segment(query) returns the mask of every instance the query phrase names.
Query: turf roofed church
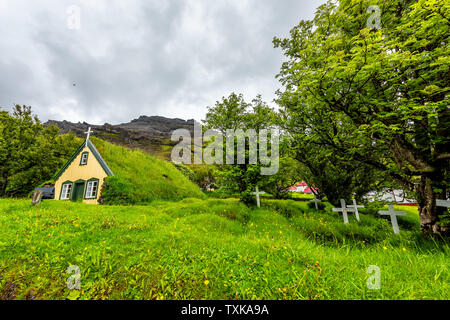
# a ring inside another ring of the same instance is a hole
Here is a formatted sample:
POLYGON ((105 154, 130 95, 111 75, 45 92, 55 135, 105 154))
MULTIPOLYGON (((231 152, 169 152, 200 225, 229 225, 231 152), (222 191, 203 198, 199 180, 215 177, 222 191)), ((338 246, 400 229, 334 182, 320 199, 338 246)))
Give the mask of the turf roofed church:
POLYGON ((80 201, 91 204, 98 204, 101 188, 106 177, 115 175, 113 173, 94 145, 90 140, 89 137, 92 132, 89 127, 86 140, 78 149, 57 174, 54 179, 55 181, 55 199, 65 201, 80 201))

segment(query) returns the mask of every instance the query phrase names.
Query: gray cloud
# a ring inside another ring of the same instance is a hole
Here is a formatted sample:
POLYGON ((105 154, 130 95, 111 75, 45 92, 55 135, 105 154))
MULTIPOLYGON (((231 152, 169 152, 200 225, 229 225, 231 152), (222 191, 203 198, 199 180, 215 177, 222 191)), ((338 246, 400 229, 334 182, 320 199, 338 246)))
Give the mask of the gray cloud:
POLYGON ((233 91, 243 93, 248 101, 260 92, 266 101, 271 101, 279 84, 275 78, 283 60, 281 52, 272 46, 273 36, 286 36, 291 28, 301 20, 311 18, 315 10, 325 0, 235 0, 135 1, 47 0, 34 1, 24 0, 0 0, 0 27, 2 36, 0 40, 0 107, 8 109, 15 103, 30 105, 43 121, 53 119, 57 120, 84 121, 97 124, 126 122, 141 115, 160 115, 170 117, 203 119, 208 105, 233 91), (72 4, 80 8, 81 27, 78 31, 67 28, 68 15, 67 10, 72 4))

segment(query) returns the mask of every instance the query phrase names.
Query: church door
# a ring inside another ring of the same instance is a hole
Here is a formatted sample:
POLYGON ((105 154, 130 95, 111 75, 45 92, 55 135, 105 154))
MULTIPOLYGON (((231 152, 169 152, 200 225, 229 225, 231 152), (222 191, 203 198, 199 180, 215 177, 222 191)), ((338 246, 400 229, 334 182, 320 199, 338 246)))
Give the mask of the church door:
POLYGON ((85 181, 83 181, 82 180, 74 183, 74 189, 72 195, 72 200, 75 201, 82 201, 83 199, 85 185, 85 181))

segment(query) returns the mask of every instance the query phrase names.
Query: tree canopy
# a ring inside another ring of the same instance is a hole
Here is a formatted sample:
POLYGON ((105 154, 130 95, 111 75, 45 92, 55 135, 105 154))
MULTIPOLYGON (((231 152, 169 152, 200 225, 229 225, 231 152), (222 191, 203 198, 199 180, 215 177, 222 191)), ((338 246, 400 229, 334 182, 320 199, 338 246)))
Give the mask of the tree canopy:
POLYGON ((450 52, 449 42, 450 30, 449 16, 450 7, 448 1, 426 0, 413 1, 393 0, 377 2, 381 13, 380 28, 367 28, 372 13, 369 9, 370 2, 360 0, 341 0, 337 2, 330 1, 318 8, 314 19, 301 22, 291 30, 290 37, 284 39, 274 38, 274 45, 282 49, 287 59, 283 64, 278 77, 286 89, 278 93, 278 100, 287 119, 296 126, 293 135, 300 135, 317 148, 325 148, 342 157, 387 173, 407 189, 414 190, 419 206, 422 231, 442 234, 448 232, 448 227, 438 223, 445 209, 436 207, 436 199, 445 199, 449 185, 450 111, 448 104, 450 52))
POLYGON ((57 171, 79 146, 73 134, 63 135, 58 134, 59 129, 55 126, 51 126, 44 128, 37 117, 32 114, 31 107, 15 105, 12 115, 6 111, 0 111, 0 197, 8 196, 13 197, 26 196, 37 186, 53 178, 57 171))
MULTIPOLYGON (((264 129, 270 129, 275 127, 276 121, 275 112, 259 95, 253 99, 251 103, 247 103, 242 94, 231 93, 228 97, 223 97, 221 101, 217 101, 214 107, 209 107, 205 122, 205 129, 214 129, 225 135, 228 130, 243 130, 245 133, 252 129, 257 135, 256 139, 258 154, 260 154, 261 142, 259 134, 264 129)), ((219 166, 220 170, 220 175, 225 187, 232 192, 238 192, 242 201, 247 204, 253 203, 255 198, 252 194, 255 190, 256 185, 262 186, 272 193, 276 197, 284 197, 283 191, 297 181, 291 177, 298 174, 286 167, 290 160, 282 157, 282 165, 281 172, 268 176, 261 175, 261 168, 265 165, 259 157, 255 163, 251 163, 250 158, 249 142, 249 137, 245 136, 242 141, 246 141, 245 146, 245 156, 233 153, 232 157, 236 158, 242 157, 244 163, 225 164, 219 166)), ((224 141, 223 148, 225 157, 229 157, 228 150, 224 141)), ((236 135, 234 142, 236 147, 238 137, 236 135)), ((267 149, 271 149, 270 141, 268 141, 267 149)))

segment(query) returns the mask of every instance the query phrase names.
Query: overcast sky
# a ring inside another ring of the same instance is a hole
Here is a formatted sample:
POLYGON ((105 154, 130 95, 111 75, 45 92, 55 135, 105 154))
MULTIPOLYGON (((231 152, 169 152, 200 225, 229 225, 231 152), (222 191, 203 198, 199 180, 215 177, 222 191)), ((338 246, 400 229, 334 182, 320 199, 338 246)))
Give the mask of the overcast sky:
POLYGON ((273 36, 287 36, 290 30, 302 19, 310 19, 323 0, 91 0, 0 0, 0 107, 9 111, 14 104, 31 105, 35 113, 44 121, 50 119, 88 122, 94 124, 127 122, 141 115, 158 115, 175 118, 203 120, 206 112, 206 108, 233 91, 243 94, 248 102, 260 92, 264 100, 271 102, 280 84, 275 78, 283 61, 281 51, 272 47, 273 36))

